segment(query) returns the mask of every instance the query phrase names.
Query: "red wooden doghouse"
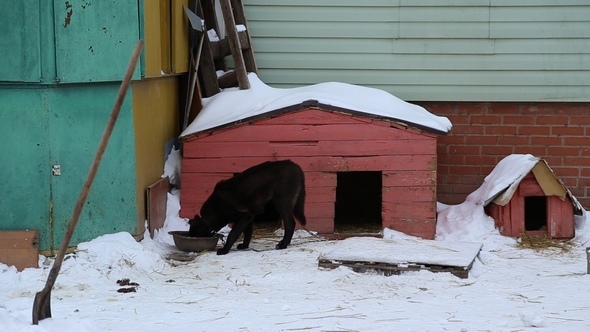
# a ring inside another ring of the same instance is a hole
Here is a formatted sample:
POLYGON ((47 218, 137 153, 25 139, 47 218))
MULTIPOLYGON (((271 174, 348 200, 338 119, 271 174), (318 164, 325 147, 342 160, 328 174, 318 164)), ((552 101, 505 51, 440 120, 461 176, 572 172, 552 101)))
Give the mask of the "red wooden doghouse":
POLYGON ((521 179, 511 196, 504 195, 491 201, 486 207, 486 211, 495 221, 496 226, 503 235, 515 237, 525 234, 536 236, 544 235, 556 239, 572 239, 575 234, 575 227, 574 214, 582 215, 582 208, 578 201, 573 197, 571 193, 557 177, 548 165, 545 160, 540 159, 529 172, 521 179))
POLYGON ((291 159, 302 167, 306 178, 306 198, 305 211, 308 222, 307 229, 324 234, 334 233, 340 222, 378 222, 380 227, 388 227, 405 233, 430 239, 434 237, 436 218, 436 200, 437 136, 447 132, 419 124, 324 104, 315 100, 308 100, 292 106, 276 109, 204 130, 191 132, 191 126, 180 136, 183 143, 181 217, 189 218, 198 213, 203 202, 211 193, 216 183, 263 161, 291 159))

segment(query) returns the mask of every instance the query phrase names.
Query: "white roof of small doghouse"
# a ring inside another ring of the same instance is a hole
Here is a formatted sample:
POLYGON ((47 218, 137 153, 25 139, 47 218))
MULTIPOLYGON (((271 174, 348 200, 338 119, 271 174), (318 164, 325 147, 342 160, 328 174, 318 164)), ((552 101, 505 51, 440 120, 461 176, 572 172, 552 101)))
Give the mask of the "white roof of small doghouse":
POLYGON ((483 184, 475 191, 470 194, 466 200, 485 206, 492 202, 502 206, 506 205, 510 200, 523 178, 531 172, 534 174, 535 178, 546 196, 557 196, 563 200, 570 198, 577 214, 580 214, 583 209, 581 205, 555 174, 544 159, 533 156, 529 154, 513 154, 502 159, 485 179, 483 184))
POLYGON ((251 88, 243 90, 236 88, 229 88, 209 98, 203 98, 203 108, 194 121, 182 132, 181 137, 205 131, 251 118, 280 109, 300 104, 305 101, 314 100, 321 104, 349 110, 364 114, 393 120, 399 122, 422 126, 443 133, 449 132, 453 125, 447 118, 434 115, 430 113, 423 107, 406 102, 382 90, 343 83, 333 82, 323 83, 302 87, 287 89, 272 88, 263 83, 256 74, 250 73, 248 77, 251 88))

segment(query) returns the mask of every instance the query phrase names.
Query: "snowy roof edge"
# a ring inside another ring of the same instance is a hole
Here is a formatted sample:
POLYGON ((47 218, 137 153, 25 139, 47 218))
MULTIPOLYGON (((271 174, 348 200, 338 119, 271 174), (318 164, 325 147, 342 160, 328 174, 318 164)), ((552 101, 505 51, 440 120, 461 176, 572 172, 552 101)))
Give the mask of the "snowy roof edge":
POLYGON ((369 118, 381 120, 386 120, 404 126, 412 127, 428 133, 444 136, 448 134, 448 132, 437 129, 402 119, 364 112, 345 108, 321 103, 318 100, 310 99, 297 104, 291 105, 268 112, 252 116, 227 123, 210 128, 204 129, 200 131, 183 134, 181 134, 180 139, 185 140, 189 138, 203 133, 215 131, 235 126, 241 124, 278 116, 295 111, 312 108, 322 111, 332 112, 363 116, 369 118))
POLYGON ((436 130, 447 133, 452 129, 452 124, 447 117, 434 115, 421 106, 404 101, 385 91, 377 89, 353 84, 338 82, 327 82, 292 88, 274 88, 267 85, 254 73, 249 73, 250 89, 227 88, 208 98, 203 98, 203 108, 189 126, 185 128, 180 137, 187 136, 194 133, 199 133, 228 124, 240 123, 247 119, 296 105, 300 105, 303 101, 316 100, 323 105, 328 105, 346 110, 352 110, 367 115, 389 119, 414 126, 418 124, 436 130))

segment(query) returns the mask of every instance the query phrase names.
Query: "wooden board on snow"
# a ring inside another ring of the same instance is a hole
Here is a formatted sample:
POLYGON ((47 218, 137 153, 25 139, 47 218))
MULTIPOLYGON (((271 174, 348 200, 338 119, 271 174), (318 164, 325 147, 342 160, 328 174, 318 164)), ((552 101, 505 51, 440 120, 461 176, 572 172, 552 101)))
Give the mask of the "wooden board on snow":
POLYGON ((416 239, 408 239, 398 240, 364 237, 356 237, 339 241, 331 250, 320 255, 318 262, 318 267, 333 268, 344 266, 352 268, 356 271, 362 272, 368 269, 382 271, 387 275, 396 274, 406 271, 428 270, 432 272, 449 272, 461 278, 467 278, 474 261, 482 247, 480 243, 439 241, 416 239))

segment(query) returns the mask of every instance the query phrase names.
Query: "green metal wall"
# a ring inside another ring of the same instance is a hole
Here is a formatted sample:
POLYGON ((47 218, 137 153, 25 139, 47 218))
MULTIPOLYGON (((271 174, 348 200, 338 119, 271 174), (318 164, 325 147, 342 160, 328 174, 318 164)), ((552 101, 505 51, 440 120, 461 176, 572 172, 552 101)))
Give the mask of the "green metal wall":
MULTIPOLYGON (((52 0, 23 0, 21 1, 0 1, 0 21, 3 25, 3 32, 0 41, 0 77, 0 83, 41 83, 45 84, 62 83, 120 81, 125 73, 130 55, 139 37, 139 1, 112 0, 108 1, 52 0)), ((134 73, 134 79, 140 79, 140 67, 134 73)))
POLYGON ((386 90, 403 99, 428 101, 590 101, 590 2, 586 0, 370 0, 366 1, 344 0, 243 0, 260 77, 267 84, 277 87, 291 87, 327 81, 338 81, 364 85, 386 90))
MULTIPOLYGON (((133 48, 139 37, 139 1, 21 0, 23 1, 0 1, 0 20, 3 24, 3 34, 0 40, 0 93, 0 150, 3 155, 0 161, 0 174, 4 175, 1 188, 4 192, 0 196, 0 230, 34 229, 40 232, 40 250, 53 250, 59 248, 74 207, 109 116, 133 48), (61 166, 61 175, 52 175, 52 165, 61 166)), ((71 243, 75 245, 103 234, 121 231, 137 234, 138 222, 135 145, 131 92, 125 102, 71 243)), ((136 68, 134 79, 140 78, 140 69, 136 68)))
MULTIPOLYGON (((2 89, 0 95, 0 131, 2 135, 0 146, 3 156, 0 166, 0 174, 4 174, 2 187, 4 191, 0 198, 0 229, 35 229, 40 231, 40 250, 58 249, 108 119, 119 88, 119 83, 94 85, 69 85, 40 88, 20 88, 2 89), (52 165, 61 165, 61 176, 53 175, 52 165)), ((72 240, 73 245, 106 233, 126 231, 136 235, 137 217, 136 199, 135 156, 131 100, 128 95, 121 112, 72 240)))

